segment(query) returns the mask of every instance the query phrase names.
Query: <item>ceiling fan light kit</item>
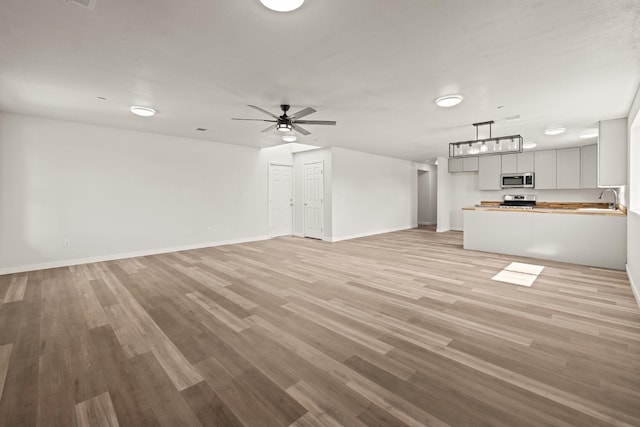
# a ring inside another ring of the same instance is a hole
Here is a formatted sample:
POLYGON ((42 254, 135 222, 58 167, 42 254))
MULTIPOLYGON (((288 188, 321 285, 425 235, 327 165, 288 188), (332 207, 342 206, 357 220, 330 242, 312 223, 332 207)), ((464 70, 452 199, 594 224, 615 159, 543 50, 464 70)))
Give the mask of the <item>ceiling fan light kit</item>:
POLYGON ((277 130, 283 132, 290 132, 292 129, 292 125, 288 123, 278 123, 277 126, 277 130))
POLYGON ((520 135, 513 135, 497 137, 492 137, 491 132, 491 128, 495 121, 489 121, 472 124, 476 127, 476 140, 449 143, 449 158, 457 158, 487 155, 515 153, 523 153, 523 137, 520 135), (489 125, 489 138, 483 139, 478 139, 478 130, 479 126, 486 126, 489 125))
POLYGON ((304 0, 260 0, 263 5, 268 8, 275 11, 280 12, 289 12, 298 9, 304 2, 304 0))

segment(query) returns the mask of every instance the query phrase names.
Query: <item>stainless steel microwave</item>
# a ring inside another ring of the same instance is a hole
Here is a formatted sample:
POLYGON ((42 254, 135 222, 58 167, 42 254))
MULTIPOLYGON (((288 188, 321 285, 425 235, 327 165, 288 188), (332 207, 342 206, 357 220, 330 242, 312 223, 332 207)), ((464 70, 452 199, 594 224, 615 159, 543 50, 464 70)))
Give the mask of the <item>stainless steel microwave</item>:
POLYGON ((517 173, 513 174, 501 174, 501 188, 535 188, 535 184, 534 173, 517 173))

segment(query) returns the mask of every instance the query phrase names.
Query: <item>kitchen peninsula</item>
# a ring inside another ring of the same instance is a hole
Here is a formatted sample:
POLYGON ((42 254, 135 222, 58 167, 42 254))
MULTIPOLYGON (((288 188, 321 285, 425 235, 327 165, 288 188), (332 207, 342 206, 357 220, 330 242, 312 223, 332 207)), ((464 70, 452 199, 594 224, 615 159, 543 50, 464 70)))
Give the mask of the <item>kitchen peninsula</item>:
POLYGON ((464 249, 499 253, 574 263, 596 267, 624 270, 626 261, 626 211, 618 209, 606 209, 578 204, 547 203, 531 209, 501 209, 498 202, 482 202, 480 205, 463 209, 464 223, 464 249))

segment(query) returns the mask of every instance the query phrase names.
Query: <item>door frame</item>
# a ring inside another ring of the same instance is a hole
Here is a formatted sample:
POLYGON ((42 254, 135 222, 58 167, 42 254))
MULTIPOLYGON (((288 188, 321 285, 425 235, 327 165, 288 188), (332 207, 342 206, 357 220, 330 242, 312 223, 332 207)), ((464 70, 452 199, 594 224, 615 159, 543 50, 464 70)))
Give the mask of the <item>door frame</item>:
MULTIPOLYGON (((317 160, 303 163, 303 204, 305 203, 306 199, 306 186, 304 182, 304 169, 306 165, 314 164, 319 163, 322 165, 322 185, 321 210, 321 219, 322 217, 321 226, 322 236, 320 239, 325 241, 325 234, 324 229, 325 224, 324 205, 325 186, 324 177, 324 160, 317 160)), ((303 205, 302 219, 302 236, 306 238, 306 213, 303 205)), ((314 236, 309 238, 315 238, 314 236)))
POLYGON ((295 173, 294 164, 290 163, 280 162, 268 162, 267 174, 268 188, 267 199, 268 221, 268 234, 269 238, 274 238, 271 234, 271 208, 270 204, 271 202, 270 198, 271 192, 271 166, 283 166, 291 168, 291 192, 292 196, 291 217, 291 235, 293 235, 294 229, 295 205, 295 173))

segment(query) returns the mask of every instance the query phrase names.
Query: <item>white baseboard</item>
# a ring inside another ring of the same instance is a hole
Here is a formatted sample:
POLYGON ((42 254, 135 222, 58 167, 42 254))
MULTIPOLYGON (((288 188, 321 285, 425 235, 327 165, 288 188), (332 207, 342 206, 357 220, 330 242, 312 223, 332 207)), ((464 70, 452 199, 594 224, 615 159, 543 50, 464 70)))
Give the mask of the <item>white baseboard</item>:
POLYGON ((415 226, 406 226, 402 227, 389 229, 378 230, 374 231, 343 236, 335 237, 326 240, 332 242, 336 242, 369 236, 387 233, 405 230, 415 228, 415 226))
POLYGON ((433 221, 429 222, 418 222, 418 225, 436 225, 437 223, 436 221, 433 221))
POLYGON ((97 262, 111 261, 121 259, 130 258, 153 255, 197 249, 219 246, 259 241, 270 240, 270 236, 257 236, 255 237, 194 244, 139 251, 98 256, 54 261, 42 263, 18 266, 12 267, 0 268, 0 275, 19 273, 52 268, 64 267, 97 262))
POLYGON ((637 303, 640 308, 640 287, 640 283, 638 283, 634 282, 634 280, 632 272, 629 267, 629 264, 626 264, 626 270, 627 274, 631 287, 633 293, 637 303))
POLYGON ((304 238, 305 237, 303 233, 298 233, 294 232, 292 235, 295 237, 300 237, 304 238))

